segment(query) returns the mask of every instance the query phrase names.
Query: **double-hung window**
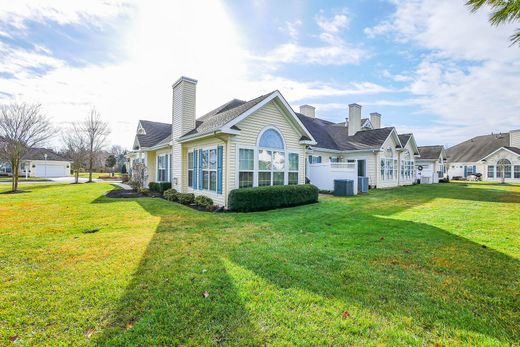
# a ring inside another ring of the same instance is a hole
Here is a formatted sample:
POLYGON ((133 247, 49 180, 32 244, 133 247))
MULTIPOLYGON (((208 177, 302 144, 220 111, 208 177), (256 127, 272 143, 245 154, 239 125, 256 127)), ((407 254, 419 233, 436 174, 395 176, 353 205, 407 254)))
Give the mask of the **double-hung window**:
POLYGON ((239 151, 239 172, 238 176, 239 182, 239 188, 253 187, 254 177, 254 150, 250 149, 240 148, 239 151))
POLYGON ((289 153, 288 158, 289 156, 289 164, 288 171, 289 169, 288 176, 288 184, 298 184, 299 163, 299 155, 296 153, 289 153))
POLYGON ((194 154, 193 152, 189 152, 188 155, 188 186, 192 188, 193 188, 194 167, 194 154))
POLYGON ((493 165, 488 165, 487 168, 487 177, 490 178, 495 178, 495 166, 493 165))
POLYGON ((320 156, 309 155, 309 163, 312 164, 318 164, 322 162, 322 157, 320 156))
POLYGON ((217 154, 216 149, 210 149, 208 150, 203 150, 201 154, 202 154, 201 158, 202 180, 202 189, 204 190, 217 191, 217 154))
POLYGON ((514 176, 513 176, 515 179, 519 179, 520 177, 520 165, 514 165, 514 176))
POLYGON ((167 157, 166 155, 162 155, 157 157, 157 181, 159 182, 163 182, 167 181, 167 157))

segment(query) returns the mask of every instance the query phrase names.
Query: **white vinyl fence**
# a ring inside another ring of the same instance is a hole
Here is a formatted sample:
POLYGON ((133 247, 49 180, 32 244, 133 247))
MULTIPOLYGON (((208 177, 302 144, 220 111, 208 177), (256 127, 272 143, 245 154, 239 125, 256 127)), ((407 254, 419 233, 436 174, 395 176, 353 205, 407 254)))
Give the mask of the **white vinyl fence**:
POLYGON ((354 194, 357 194, 358 189, 357 174, 357 161, 353 162, 326 163, 314 164, 308 164, 308 176, 310 183, 316 186, 321 190, 328 190, 332 191, 334 188, 334 179, 349 179, 354 181, 354 194))

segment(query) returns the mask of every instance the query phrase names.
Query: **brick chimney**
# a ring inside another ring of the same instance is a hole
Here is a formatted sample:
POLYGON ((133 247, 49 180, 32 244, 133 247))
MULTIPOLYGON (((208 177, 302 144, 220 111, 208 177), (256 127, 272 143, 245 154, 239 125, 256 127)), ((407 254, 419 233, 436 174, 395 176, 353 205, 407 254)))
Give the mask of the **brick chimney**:
POLYGON ((381 128, 381 114, 380 114, 376 112, 372 112, 374 113, 370 113, 370 121, 372 124, 374 129, 378 129, 381 128))
POLYGON ((349 109, 348 120, 348 136, 352 136, 356 134, 360 129, 361 131, 361 106, 355 103, 348 105, 349 109))
POLYGON ((173 90, 172 107, 172 138, 173 142, 172 151, 172 188, 182 191, 182 176, 183 171, 182 162, 182 145, 175 140, 195 128, 196 110, 196 87, 197 81, 193 79, 185 77, 180 77, 172 86, 173 90))
POLYGON ((315 107, 314 107, 310 105, 301 105, 300 108, 300 113, 306 116, 311 118, 315 118, 315 107))

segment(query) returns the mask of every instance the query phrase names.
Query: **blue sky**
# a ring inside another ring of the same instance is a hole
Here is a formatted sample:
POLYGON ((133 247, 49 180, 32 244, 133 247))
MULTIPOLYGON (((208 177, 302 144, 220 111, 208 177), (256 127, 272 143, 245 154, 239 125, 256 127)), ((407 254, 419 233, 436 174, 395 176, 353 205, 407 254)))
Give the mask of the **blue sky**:
POLYGON ((232 98, 248 99, 275 89, 280 90, 294 108, 306 103, 316 106, 318 117, 340 122, 345 119, 348 103, 357 102, 363 106, 363 113, 380 112, 384 126, 396 126, 399 132, 414 132, 419 144, 454 144, 475 135, 520 128, 520 47, 509 47, 508 38, 515 26, 491 27, 488 23, 486 10, 471 15, 461 1, 449 0, 330 1, 324 2, 282 1, 212 1, 191 3, 179 1, 140 2, 123 0, 109 2, 81 0, 73 1, 5 1, 0 8, 0 104, 22 99, 40 103, 60 128, 84 117, 90 107, 95 106, 111 124, 112 142, 130 147, 138 118, 170 122, 171 85, 181 74, 198 79, 197 110, 198 116, 232 98))

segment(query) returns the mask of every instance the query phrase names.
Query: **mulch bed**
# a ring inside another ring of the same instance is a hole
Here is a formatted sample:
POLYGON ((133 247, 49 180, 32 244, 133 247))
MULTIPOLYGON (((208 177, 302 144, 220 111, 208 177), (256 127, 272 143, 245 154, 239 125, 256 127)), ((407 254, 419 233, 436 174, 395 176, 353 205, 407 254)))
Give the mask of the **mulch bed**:
POLYGON ((139 192, 137 192, 130 190, 118 189, 116 190, 112 190, 105 195, 106 197, 113 198, 130 198, 151 197, 161 197, 160 193, 156 193, 152 192, 144 194, 139 192))

